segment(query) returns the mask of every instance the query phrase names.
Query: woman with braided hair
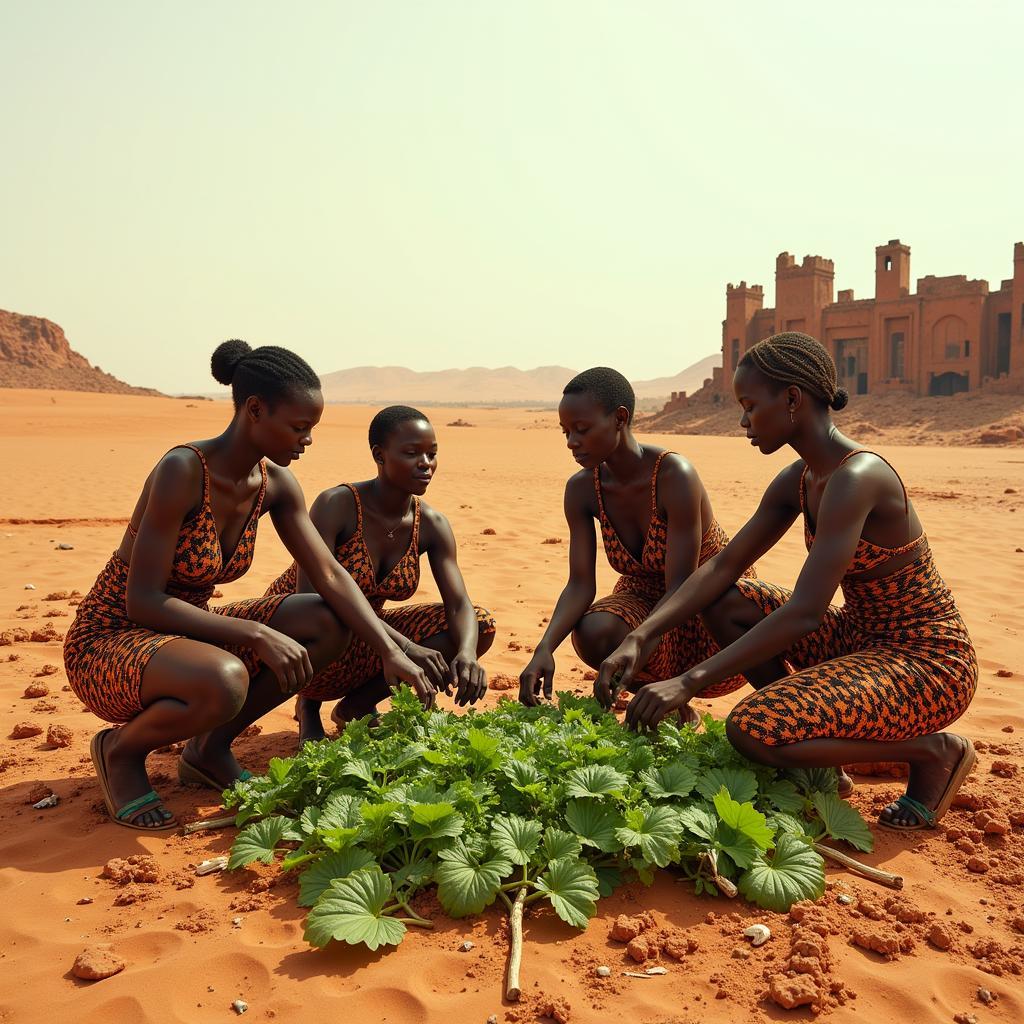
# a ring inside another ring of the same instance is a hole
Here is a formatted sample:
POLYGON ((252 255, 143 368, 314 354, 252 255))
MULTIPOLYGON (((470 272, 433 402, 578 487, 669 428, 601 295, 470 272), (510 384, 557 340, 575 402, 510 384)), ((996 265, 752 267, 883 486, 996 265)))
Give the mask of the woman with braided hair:
MULTIPOLYGON (((715 517, 709 497, 693 465, 682 456, 636 440, 631 428, 636 396, 627 379, 613 368, 594 367, 579 374, 566 385, 558 412, 567 446, 580 469, 566 482, 564 509, 570 532, 568 579, 530 661, 520 676, 520 701, 528 706, 537 705, 541 693, 550 698, 553 690, 554 652, 569 634, 579 656, 594 668, 675 589, 699 566, 726 545, 728 538, 715 517), (612 593, 596 600, 596 520, 610 566, 620 574, 612 593)), ((718 648, 700 620, 692 620, 664 633, 632 680, 637 687, 675 676, 710 656, 718 648)), ((745 685, 744 678, 722 679, 705 697, 724 695, 745 685)), ((696 713, 685 707, 683 714, 696 722, 696 713)))
POLYGON ((630 704, 625 718, 631 727, 645 730, 722 679, 741 671, 757 690, 734 707, 726 727, 732 744, 749 759, 779 768, 836 767, 859 762, 894 761, 910 764, 907 792, 881 812, 880 825, 901 831, 931 827, 943 816, 976 760, 970 740, 942 730, 965 712, 975 692, 978 668, 973 645, 947 586, 938 574, 923 529, 899 476, 889 463, 842 435, 831 422, 830 409, 843 409, 849 396, 837 383, 834 363, 822 345, 806 335, 787 331, 756 344, 742 357, 733 381, 747 437, 765 455, 789 444, 801 457, 774 478, 754 515, 724 550, 704 564, 602 664, 595 691, 607 701, 614 681, 628 681, 661 632, 700 615, 722 646, 720 652, 679 676, 644 688, 630 704), (743 567, 772 547, 800 515, 809 554, 792 592, 764 581, 741 578, 743 567), (829 606, 837 587, 843 589, 844 607, 829 606))
POLYGON ((70 686, 90 711, 122 728, 101 730, 92 740, 91 754, 108 811, 115 823, 141 830, 165 830, 178 825, 151 786, 145 767, 146 755, 161 746, 188 739, 177 768, 181 782, 223 789, 246 776, 233 756, 230 745, 242 730, 309 683, 314 673, 340 655, 355 634, 378 651, 387 680, 410 682, 428 707, 436 691, 422 670, 404 655, 347 573, 339 566, 308 517, 300 488, 286 467, 301 456, 324 409, 319 379, 305 361, 286 349, 269 345, 254 350, 241 340, 220 344, 211 357, 214 378, 232 388, 235 415, 218 437, 174 447, 156 465, 144 485, 123 538, 81 605, 65 640, 64 655, 70 686), (259 519, 265 512, 318 594, 280 595, 208 607, 216 585, 240 578, 251 564, 259 519))

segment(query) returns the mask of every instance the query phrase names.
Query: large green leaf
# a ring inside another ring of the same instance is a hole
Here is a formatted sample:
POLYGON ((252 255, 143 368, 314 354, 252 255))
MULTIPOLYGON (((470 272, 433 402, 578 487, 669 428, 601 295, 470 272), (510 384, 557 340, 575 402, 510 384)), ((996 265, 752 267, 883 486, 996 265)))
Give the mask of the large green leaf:
POLYGON ((451 849, 440 852, 441 861, 436 872, 438 898, 447 913, 456 918, 479 913, 495 899, 503 879, 512 872, 513 866, 511 861, 498 855, 480 862, 460 840, 451 849))
POLYGON ((536 767, 528 762, 513 759, 506 762, 502 768, 503 772, 516 789, 522 789, 542 781, 542 775, 536 767))
POLYGON ((543 844, 544 861, 549 862, 564 858, 576 859, 582 852, 581 842, 574 834, 550 827, 544 831, 543 844))
POLYGON ((568 801, 565 810, 565 821, 583 845, 595 847, 605 853, 611 853, 622 849, 622 842, 617 838, 616 831, 623 823, 622 817, 613 809, 594 800, 580 799, 568 801))
POLYGON ((596 912, 596 901, 599 897, 598 879, 590 865, 566 858, 552 860, 546 871, 536 880, 536 888, 547 896, 559 917, 567 923, 580 928, 586 928, 588 921, 596 912))
POLYGON ((333 853, 324 857, 305 870, 299 877, 300 892, 298 902, 299 906, 313 906, 326 888, 337 878, 343 878, 374 863, 373 855, 367 851, 359 848, 350 848, 338 853, 333 853))
POLYGON ((646 796, 653 800, 667 800, 689 796, 697 782, 697 773, 688 761, 671 761, 658 768, 650 768, 640 773, 640 780, 646 791, 646 796))
POLYGON ((846 841, 859 850, 869 852, 873 849, 873 836, 866 822, 854 807, 833 793, 816 792, 812 798, 813 804, 823 822, 827 835, 833 839, 846 841))
POLYGON ((566 795, 571 798, 576 797, 582 798, 595 797, 618 792, 625 788, 628 783, 626 776, 607 764, 591 764, 573 770, 568 774, 566 795))
POLYGON ((528 864, 538 848, 543 827, 538 821, 530 821, 515 815, 498 817, 493 820, 491 828, 491 841, 496 852, 513 863, 523 865, 528 864))
POLYGON ((716 813, 708 806, 703 804, 692 804, 682 808, 677 812, 677 816, 684 829, 701 839, 710 843, 714 841, 719 823, 716 813))
POLYGON ((759 799, 769 803, 780 811, 792 814, 798 813, 803 809, 804 799, 798 791, 796 785, 789 780, 781 779, 776 779, 760 789, 759 799))
POLYGON ((790 770, 788 773, 801 792, 809 796, 818 791, 826 792, 836 792, 838 785, 838 774, 835 768, 800 768, 790 770))
POLYGON ((813 849, 797 837, 788 834, 780 837, 770 861, 763 855, 740 877, 739 890, 747 899, 766 909, 781 913, 788 911, 792 904, 805 899, 816 899, 823 894, 825 881, 823 860, 813 849))
POLYGON ((375 866, 357 871, 345 877, 332 881, 310 913, 305 927, 305 939, 313 945, 323 947, 333 939, 355 945, 363 943, 372 951, 383 945, 398 945, 405 933, 405 925, 392 917, 384 916, 383 911, 391 892, 391 880, 375 866))
POLYGON ((415 839, 431 839, 445 837, 457 837, 464 831, 465 821, 462 815, 455 812, 453 805, 446 802, 412 804, 409 809, 412 821, 411 832, 415 839))
POLYGON ((774 832, 767 826, 765 816, 759 812, 749 803, 740 803, 733 799, 723 787, 714 798, 714 805, 722 822, 751 839, 760 850, 768 850, 773 844, 774 832))
POLYGON ((624 816, 625 825, 616 830, 616 836, 625 847, 638 847, 646 860, 660 867, 665 867, 678 853, 677 844, 681 831, 681 825, 677 813, 668 806, 662 805, 649 809, 637 808, 628 810, 624 816))
POLYGON ((753 771, 743 768, 727 766, 725 767, 714 767, 707 771, 698 781, 696 785, 697 791, 708 800, 712 800, 723 786, 727 789, 732 797, 741 803, 753 800, 757 793, 757 779, 753 771))
POLYGON ((254 863, 270 864, 274 861, 275 850, 279 843, 288 839, 302 839, 302 835, 297 832, 298 825, 291 819, 278 815, 263 820, 248 826, 236 838, 229 857, 228 868, 233 870, 254 863))

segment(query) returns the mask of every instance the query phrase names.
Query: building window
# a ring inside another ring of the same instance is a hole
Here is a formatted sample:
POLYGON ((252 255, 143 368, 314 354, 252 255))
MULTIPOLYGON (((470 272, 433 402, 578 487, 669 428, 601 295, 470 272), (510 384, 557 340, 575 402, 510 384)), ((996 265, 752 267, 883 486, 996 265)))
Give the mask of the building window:
POLYGON ((961 355, 960 342, 947 342, 945 348, 945 359, 959 359, 961 355))
POLYGON ((892 257, 886 256, 884 263, 884 270, 888 272, 892 270, 892 257))
POLYGON ((897 379, 903 379, 905 375, 905 348, 903 332, 893 332, 890 337, 890 378, 897 379))
POLYGON ((965 358, 970 356, 970 341, 965 339, 964 344, 964 351, 963 353, 965 358))

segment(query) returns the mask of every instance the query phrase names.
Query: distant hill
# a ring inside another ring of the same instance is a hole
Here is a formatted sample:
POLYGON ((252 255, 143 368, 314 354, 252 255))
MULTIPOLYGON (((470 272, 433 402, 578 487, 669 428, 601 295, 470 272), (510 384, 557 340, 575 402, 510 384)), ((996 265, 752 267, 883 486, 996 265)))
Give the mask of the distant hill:
POLYGON ((0 310, 0 387, 67 390, 124 394, 158 395, 156 390, 131 386, 90 364, 87 359, 71 348, 61 327, 47 319, 0 310))
MULTIPOLYGON (((557 405, 564 386, 579 370, 560 366, 545 366, 525 371, 511 366, 496 368, 475 367, 421 372, 402 367, 362 366, 321 375, 325 399, 330 402, 379 404, 404 403, 427 405, 557 405)), ((684 390, 690 392, 700 387, 719 357, 713 354, 674 376, 634 382, 638 400, 668 398, 672 391, 684 390)))

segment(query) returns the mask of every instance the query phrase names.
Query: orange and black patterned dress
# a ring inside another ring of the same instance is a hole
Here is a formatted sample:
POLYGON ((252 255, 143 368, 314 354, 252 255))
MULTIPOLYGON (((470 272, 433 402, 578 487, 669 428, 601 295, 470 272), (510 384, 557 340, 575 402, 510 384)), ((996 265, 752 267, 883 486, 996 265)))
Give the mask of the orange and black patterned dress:
MULTIPOLYGON (((620 574, 611 595, 599 599, 584 613, 605 612, 619 617, 632 631, 645 621, 666 591, 665 579, 668 527, 667 519, 660 512, 657 499, 657 480, 661 462, 669 452, 665 451, 658 455, 651 478, 651 517, 640 560, 636 559, 622 542, 605 511, 598 466, 593 473, 603 544, 610 566, 620 574)), ((635 678, 640 683, 664 680, 681 674, 718 652, 719 647, 698 616, 665 633, 644 668, 635 678)), ((698 564, 702 564, 722 550, 730 540, 715 518, 702 537, 698 564)), ((734 691, 747 684, 743 676, 734 676, 702 691, 701 698, 717 697, 734 691)), ((752 567, 747 573, 757 575, 752 567)))
MULTIPOLYGON (((414 595, 420 580, 419 558, 420 500, 414 496, 414 521, 409 547, 392 569, 379 582, 363 534, 363 512, 358 489, 352 484, 343 484, 353 493, 357 515, 356 531, 335 549, 336 560, 346 569, 380 618, 398 632, 416 644, 447 629, 447 620, 443 603, 426 603, 383 609, 386 601, 405 602, 414 595)), ((339 698, 357 689, 382 672, 380 655, 362 637, 354 636, 344 654, 315 675, 311 683, 300 692, 302 697, 322 701, 339 698)), ((294 563, 267 589, 266 596, 294 594, 297 587, 297 567, 294 563)), ((487 610, 474 606, 480 633, 486 635, 495 633, 495 621, 487 610)))
MULTIPOLYGON (((800 640, 780 656, 796 671, 747 697, 735 707, 730 717, 734 725, 764 744, 775 746, 816 738, 896 741, 936 733, 964 714, 976 690, 978 667, 973 644, 948 588, 938 573, 924 533, 898 548, 884 548, 861 537, 851 563, 840 584, 845 604, 828 610, 820 627, 800 640), (857 575, 918 547, 921 553, 912 563, 880 578, 860 581, 857 575)), ((768 615, 790 599, 793 592, 761 580, 740 579, 736 586, 768 615)), ((814 540, 805 505, 805 467, 800 482, 800 500, 808 551, 814 540)), ((904 486, 905 508, 910 513, 904 486)))
MULTIPOLYGON (((93 713, 110 722, 128 722, 142 710, 140 692, 143 674, 150 659, 163 646, 181 636, 156 632, 135 623, 126 614, 126 595, 129 566, 115 551, 82 602, 64 643, 64 664, 72 690, 93 713)), ((260 463, 262 481, 251 512, 234 552, 225 562, 211 505, 209 472, 204 454, 193 445, 180 445, 195 452, 203 466, 203 493, 200 505, 181 527, 165 593, 213 613, 268 623, 284 598, 278 597, 243 600, 210 609, 208 603, 217 585, 241 578, 251 565, 259 520, 267 484, 266 464, 260 463)), ((217 645, 241 658, 252 677, 262 665, 252 648, 235 645, 217 645)), ((128 531, 134 539, 137 530, 129 523, 128 531)))

